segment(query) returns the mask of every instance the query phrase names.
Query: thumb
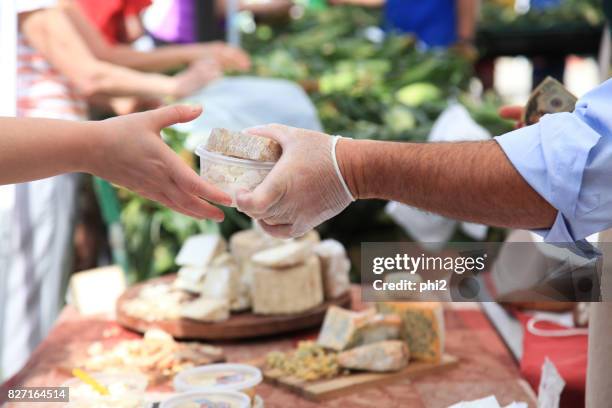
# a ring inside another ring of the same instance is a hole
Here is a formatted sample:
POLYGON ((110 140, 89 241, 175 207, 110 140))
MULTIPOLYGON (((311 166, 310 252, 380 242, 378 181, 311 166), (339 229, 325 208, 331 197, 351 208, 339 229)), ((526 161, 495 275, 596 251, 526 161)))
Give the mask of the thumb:
POLYGON ((144 114, 150 115, 157 128, 162 129, 177 123, 184 123, 195 119, 202 113, 203 109, 200 105, 193 106, 187 105, 173 105, 146 112, 144 114))
POLYGON ((282 188, 282 184, 277 177, 282 177, 280 172, 273 169, 271 173, 264 179, 264 181, 251 192, 243 190, 238 192, 236 196, 236 202, 238 209, 256 219, 264 217, 270 217, 269 210, 280 201, 284 194, 284 188, 282 188))

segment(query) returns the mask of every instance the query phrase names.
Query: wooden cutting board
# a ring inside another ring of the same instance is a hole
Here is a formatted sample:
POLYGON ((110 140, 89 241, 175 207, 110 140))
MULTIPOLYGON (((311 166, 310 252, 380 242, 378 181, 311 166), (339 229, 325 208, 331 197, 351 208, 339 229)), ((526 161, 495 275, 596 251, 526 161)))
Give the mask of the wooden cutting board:
POLYGON ((169 333, 176 339, 193 339, 214 341, 253 338, 281 334, 320 326, 330 305, 350 308, 351 299, 350 292, 325 302, 305 312, 285 315, 257 315, 250 312, 233 313, 228 320, 214 323, 207 323, 185 318, 173 320, 146 321, 129 315, 123 311, 123 303, 135 297, 144 286, 170 282, 175 279, 176 274, 165 276, 132 286, 125 291, 117 301, 116 314, 117 322, 124 327, 142 333, 151 328, 159 328, 169 333))
POLYGON ((312 401, 319 402, 342 396, 371 387, 386 385, 402 379, 411 379, 448 370, 458 365, 460 359, 446 353, 439 363, 412 362, 404 369, 396 372, 388 373, 356 372, 335 378, 315 381, 306 381, 293 377, 280 377, 271 370, 265 370, 263 360, 259 360, 253 363, 261 368, 266 382, 283 388, 312 401))

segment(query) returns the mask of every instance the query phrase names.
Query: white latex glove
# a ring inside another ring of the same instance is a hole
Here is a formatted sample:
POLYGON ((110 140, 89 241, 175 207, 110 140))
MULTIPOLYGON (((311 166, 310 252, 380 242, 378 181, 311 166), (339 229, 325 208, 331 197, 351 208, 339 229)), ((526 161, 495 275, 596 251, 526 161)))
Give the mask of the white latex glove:
POLYGON ((259 222, 262 228, 270 235, 281 238, 296 237, 303 235, 318 225, 336 215, 346 208, 354 199, 343 178, 336 162, 335 147, 339 137, 332 137, 323 133, 277 125, 269 125, 247 129, 245 133, 271 138, 282 146, 282 156, 270 173, 253 192, 240 192, 237 197, 237 204, 239 209, 259 222))

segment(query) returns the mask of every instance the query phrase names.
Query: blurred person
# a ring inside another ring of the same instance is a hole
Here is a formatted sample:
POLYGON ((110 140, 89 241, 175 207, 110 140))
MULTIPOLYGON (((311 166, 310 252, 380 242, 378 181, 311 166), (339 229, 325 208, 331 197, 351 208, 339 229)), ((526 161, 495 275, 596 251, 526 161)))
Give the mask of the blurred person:
MULTIPOLYGON (((198 19, 199 7, 203 6, 197 4, 198 0, 156 0, 144 16, 144 25, 157 44, 188 44, 198 42, 199 36, 198 24, 203 24, 198 19)), ((250 11, 256 15, 286 15, 293 4, 291 0, 271 0, 264 2, 240 1, 239 5, 240 9, 250 11)), ((223 37, 222 21, 226 15, 226 0, 209 0, 210 2, 207 9, 214 13, 208 21, 215 21, 215 27, 208 28, 214 38, 219 38, 223 37)))
POLYGON ((129 44, 142 34, 142 30, 132 27, 142 27, 140 15, 150 4, 151 0, 109 0, 101 3, 97 0, 68 0, 66 4, 66 10, 70 18, 79 29, 80 33, 93 53, 100 58, 116 64, 139 70, 153 72, 160 72, 177 69, 184 65, 195 63, 203 59, 212 61, 224 70, 245 71, 250 68, 251 61, 247 53, 240 49, 218 41, 212 42, 164 46, 145 52, 136 51, 129 44))
POLYGON ((401 143, 346 139, 321 133, 275 125, 252 128, 246 132, 271 138, 282 144, 283 153, 279 161, 261 185, 252 192, 243 192, 237 196, 238 208, 257 220, 269 234, 279 237, 299 236, 340 212, 356 199, 374 198, 397 201, 455 219, 503 227, 533 230, 544 237, 546 242, 576 242, 612 226, 612 190, 609 185, 612 169, 612 121, 607 113, 612 91, 611 79, 578 100, 574 113, 562 113, 544 116, 540 122, 485 142, 439 143, 401 143))
POLYGON ((329 0, 333 4, 349 4, 370 7, 384 7, 384 28, 390 31, 395 31, 403 33, 412 33, 423 43, 429 47, 447 47, 456 46, 467 53, 471 54, 475 53, 474 44, 477 18, 480 0, 431 0, 427 1, 417 0, 329 0))
MULTIPOLYGON (((79 121, 86 118, 86 98, 92 96, 132 95, 154 97, 181 97, 189 94, 221 75, 221 69, 216 63, 205 60, 195 62, 183 72, 173 77, 149 72, 143 72, 115 64, 108 55, 100 54, 88 32, 98 33, 80 19, 71 17, 70 9, 56 4, 55 0, 20 0, 16 2, 0 2, 0 14, 2 22, 0 43, 6 47, 2 68, 7 70, 7 93, 0 93, 1 105, 5 110, 0 114, 79 121)), ((20 367, 53 324, 62 304, 62 295, 70 268, 73 230, 76 206, 77 175, 66 174, 30 182, 0 187, 0 300, 0 359, 2 375, 9 375, 20 367)))

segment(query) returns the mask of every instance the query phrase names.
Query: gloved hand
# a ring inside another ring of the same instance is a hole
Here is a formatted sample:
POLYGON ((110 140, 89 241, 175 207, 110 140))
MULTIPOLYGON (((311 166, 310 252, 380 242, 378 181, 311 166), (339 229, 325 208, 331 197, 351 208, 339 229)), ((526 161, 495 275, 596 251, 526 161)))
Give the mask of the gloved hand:
POLYGON ((323 133, 277 125, 269 125, 247 129, 245 133, 271 138, 282 146, 282 156, 270 173, 253 192, 239 192, 237 196, 237 208, 258 221, 265 231, 275 237, 284 238, 300 236, 344 210, 354 199, 344 180, 336 162, 335 147, 339 137, 332 137, 323 133))

